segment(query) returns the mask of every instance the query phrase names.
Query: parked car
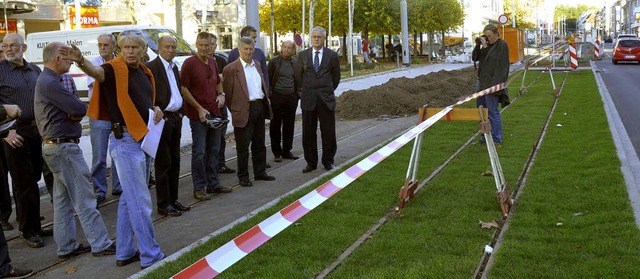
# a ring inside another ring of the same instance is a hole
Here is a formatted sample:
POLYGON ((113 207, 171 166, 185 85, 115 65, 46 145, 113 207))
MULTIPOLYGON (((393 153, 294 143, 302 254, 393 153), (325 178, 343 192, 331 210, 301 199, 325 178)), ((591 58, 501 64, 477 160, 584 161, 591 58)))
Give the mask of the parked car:
POLYGON ((614 43, 620 40, 620 39, 627 38, 638 38, 636 34, 618 34, 616 40, 615 39, 614 43))
POLYGON ((604 35, 603 37, 603 41, 606 43, 611 43, 613 42, 613 38, 609 35, 604 35))
POLYGON ((616 64, 620 61, 633 61, 640 62, 640 39, 636 38, 624 38, 618 40, 614 48, 612 58, 612 63, 616 64))

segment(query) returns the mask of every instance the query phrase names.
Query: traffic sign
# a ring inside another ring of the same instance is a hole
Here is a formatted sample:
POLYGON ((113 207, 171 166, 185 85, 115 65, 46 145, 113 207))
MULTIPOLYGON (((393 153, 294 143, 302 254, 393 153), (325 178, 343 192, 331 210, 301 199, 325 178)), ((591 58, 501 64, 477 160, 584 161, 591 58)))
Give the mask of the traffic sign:
POLYGON ((509 19, 507 14, 503 14, 498 17, 498 22, 503 25, 507 23, 509 19))
POLYGON ((294 37, 295 44, 300 47, 302 46, 302 38, 300 34, 295 34, 294 37))

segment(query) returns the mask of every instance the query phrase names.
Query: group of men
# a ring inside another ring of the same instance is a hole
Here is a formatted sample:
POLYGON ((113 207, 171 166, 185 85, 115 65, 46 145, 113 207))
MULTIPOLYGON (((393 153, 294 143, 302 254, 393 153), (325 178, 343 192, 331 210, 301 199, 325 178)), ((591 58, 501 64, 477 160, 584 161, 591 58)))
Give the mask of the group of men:
MULTIPOLYGON (((336 150, 335 119, 335 90, 340 80, 338 54, 325 47, 326 31, 318 26, 311 33, 311 47, 294 58, 295 47, 292 41, 283 41, 281 53, 267 65, 264 52, 254 46, 258 31, 249 25, 242 29, 238 47, 230 52, 227 65, 213 57, 217 40, 211 33, 201 32, 196 37, 196 54, 184 61, 180 73, 174 61, 177 45, 176 38, 165 36, 158 39, 158 57, 148 63, 144 59, 148 45, 145 38, 133 32, 120 35, 117 40, 111 33, 97 37, 100 55, 90 62, 77 47, 58 42, 49 43, 43 50, 44 70, 26 61, 23 57, 27 47, 20 35, 11 33, 3 38, 0 73, 0 117, 17 118, 17 124, 2 136, 5 159, 0 158, 11 175, 19 230, 31 248, 44 247, 43 236, 54 235, 58 257, 67 258, 91 251, 93 256, 115 255, 117 267, 140 261, 143 269, 165 258, 155 238, 151 215, 153 208, 148 185, 150 173, 150 156, 143 151, 141 142, 148 132, 147 121, 164 122, 154 164, 158 215, 180 216, 191 208, 178 202, 182 119, 186 114, 192 131, 192 156, 193 196, 199 200, 209 200, 212 194, 232 192, 231 188, 220 185, 218 173, 234 173, 233 169, 225 165, 224 150, 227 110, 231 116, 237 151, 237 177, 241 186, 250 188, 249 157, 251 153, 254 180, 273 181, 275 177, 267 173, 265 134, 265 119, 271 119, 270 132, 274 161, 280 162, 284 159, 299 159, 293 153, 293 129, 298 101, 301 100, 303 127, 302 145, 306 162, 305 173, 315 170, 319 162, 316 130, 319 121, 323 152, 320 162, 327 171, 333 169, 336 150), (105 200, 107 191, 107 153, 112 161, 112 195, 119 195, 115 243, 111 240, 96 205, 105 200), (54 211, 53 232, 41 229, 38 181, 43 174, 51 195, 54 211), (89 76, 89 106, 81 101, 67 73, 73 62, 89 76), (82 129, 80 122, 85 115, 90 117, 93 168, 88 167, 78 144, 82 129), (75 211, 89 245, 76 241, 75 211), (115 56, 116 44, 122 52, 115 56)), ((0 226, 8 230, 11 205, 6 170, 0 163, 0 226)), ((32 271, 13 268, 10 263, 6 241, 3 232, 0 237, 0 277, 8 278, 30 275, 32 271)))

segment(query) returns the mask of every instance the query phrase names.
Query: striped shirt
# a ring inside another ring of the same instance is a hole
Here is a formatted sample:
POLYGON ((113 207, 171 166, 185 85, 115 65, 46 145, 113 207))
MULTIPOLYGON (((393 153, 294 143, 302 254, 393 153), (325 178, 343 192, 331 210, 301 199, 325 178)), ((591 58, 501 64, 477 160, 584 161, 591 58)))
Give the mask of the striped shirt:
POLYGON ((36 82, 41 72, 41 69, 35 65, 27 62, 23 60, 24 66, 19 66, 6 60, 1 62, 0 63, 0 104, 17 104, 21 111, 20 122, 30 121, 34 120, 34 95, 36 82))

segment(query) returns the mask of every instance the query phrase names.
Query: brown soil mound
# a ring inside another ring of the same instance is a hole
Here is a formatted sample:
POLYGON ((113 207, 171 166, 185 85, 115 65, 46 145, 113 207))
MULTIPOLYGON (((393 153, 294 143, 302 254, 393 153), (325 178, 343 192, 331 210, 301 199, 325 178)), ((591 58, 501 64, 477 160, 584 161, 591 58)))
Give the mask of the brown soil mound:
POLYGON ((337 98, 337 119, 360 119, 375 118, 382 115, 401 116, 416 114, 419 108, 426 104, 430 107, 443 107, 453 104, 461 97, 474 93, 476 82, 476 70, 471 67, 460 70, 450 71, 444 70, 412 78, 393 78, 383 85, 375 86, 365 90, 347 91, 337 98))

